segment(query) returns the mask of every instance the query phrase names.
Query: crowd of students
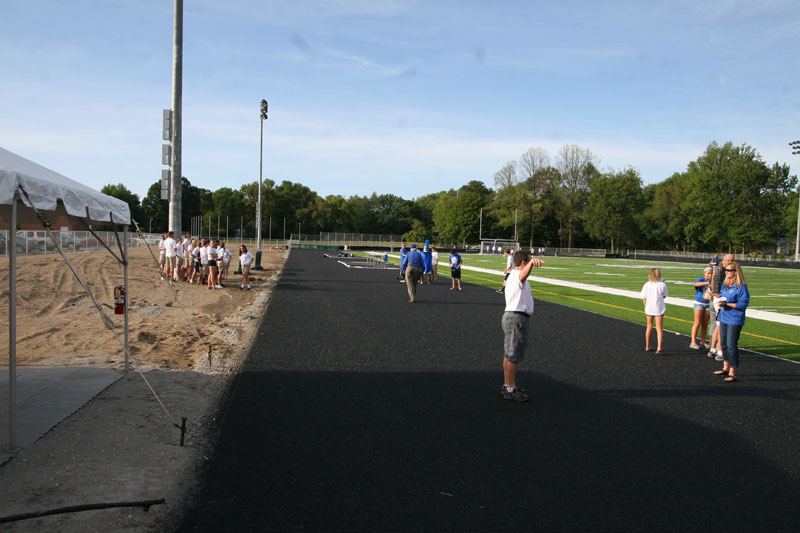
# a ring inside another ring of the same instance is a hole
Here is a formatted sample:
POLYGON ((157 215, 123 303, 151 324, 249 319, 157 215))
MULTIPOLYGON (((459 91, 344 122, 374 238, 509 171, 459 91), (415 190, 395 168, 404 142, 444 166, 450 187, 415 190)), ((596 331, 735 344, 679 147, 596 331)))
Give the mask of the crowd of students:
MULTIPOLYGON (((206 285, 209 290, 218 290, 224 288, 223 281, 228 280, 232 253, 219 240, 205 239, 199 241, 186 234, 183 239, 175 239, 174 232, 168 232, 163 234, 158 244, 159 252, 159 264, 166 277, 175 281, 185 281, 191 284, 206 285)), ((253 260, 253 254, 247 250, 246 246, 242 245, 239 252, 239 260, 243 275, 240 289, 251 289, 249 277, 250 268, 253 260)))

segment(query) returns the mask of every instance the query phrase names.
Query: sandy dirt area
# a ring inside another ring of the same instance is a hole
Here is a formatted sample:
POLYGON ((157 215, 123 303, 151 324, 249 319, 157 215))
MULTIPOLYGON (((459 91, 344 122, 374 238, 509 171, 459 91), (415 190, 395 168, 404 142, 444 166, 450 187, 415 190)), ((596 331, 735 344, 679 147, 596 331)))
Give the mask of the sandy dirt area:
MULTIPOLYGON (((160 278, 155 262, 146 248, 134 248, 129 251, 129 343, 131 355, 140 371, 158 368, 220 372, 233 370, 249 345, 264 303, 264 290, 285 261, 286 251, 266 252, 262 254, 262 270, 251 273, 253 291, 240 290, 234 257, 229 281, 222 290, 210 290, 205 286, 183 282, 174 283, 175 296, 167 283, 160 278), (208 356, 209 346, 212 354, 210 365, 208 356)), ((124 368, 124 350, 115 336, 104 324, 93 302, 59 254, 18 256, 17 269, 17 365, 96 366, 120 369, 124 368)), ((113 305, 114 286, 123 284, 123 267, 107 252, 68 252, 68 259, 100 304, 113 305)), ((8 323, 8 258, 0 258, 0 322, 8 323)), ((123 317, 103 305, 104 312, 113 322, 120 339, 123 332, 123 317)), ((8 329, 0 330, 0 346, 8 347, 8 329)), ((8 365, 8 350, 2 350, 0 365, 8 365)))
MULTIPOLYGON (((263 271, 253 272, 251 292, 239 290, 240 276, 232 274, 226 289, 216 290, 182 282, 175 284, 179 303, 163 280, 146 248, 130 250, 130 347, 138 372, 130 371, 31 445, 16 451, 0 468, 0 518, 90 504, 163 500, 147 510, 140 507, 120 507, 58 514, 0 524, 1 531, 169 531, 175 528, 211 454, 216 417, 239 367, 248 352, 288 252, 263 253, 263 271), (187 419, 184 447, 180 446, 181 418, 187 419), (209 364, 208 345, 213 353, 209 364)), ((123 350, 59 255, 18 257, 17 310, 17 365, 123 367, 123 350)), ((113 305, 113 287, 122 283, 122 267, 106 252, 77 253, 67 256, 100 302, 113 305)), ((0 258, 0 322, 8 324, 8 258, 0 258)), ((0 331, 1 350, 0 370, 8 365, 8 330, 0 331)), ((106 309, 121 335, 122 319, 106 309)))

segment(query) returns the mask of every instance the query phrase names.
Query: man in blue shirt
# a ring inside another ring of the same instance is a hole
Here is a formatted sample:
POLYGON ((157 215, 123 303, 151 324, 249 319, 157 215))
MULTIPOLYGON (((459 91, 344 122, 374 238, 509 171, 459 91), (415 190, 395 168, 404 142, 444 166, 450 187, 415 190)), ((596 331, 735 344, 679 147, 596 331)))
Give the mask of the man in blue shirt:
POLYGON ((405 243, 402 243, 400 251, 401 261, 400 273, 397 279, 404 281, 406 265, 406 258, 408 251, 405 243))
POLYGON ((422 255, 417 249, 416 244, 412 244, 411 249, 405 257, 406 263, 405 276, 409 297, 409 303, 415 303, 416 289, 416 283, 420 280, 422 269, 424 264, 422 255))

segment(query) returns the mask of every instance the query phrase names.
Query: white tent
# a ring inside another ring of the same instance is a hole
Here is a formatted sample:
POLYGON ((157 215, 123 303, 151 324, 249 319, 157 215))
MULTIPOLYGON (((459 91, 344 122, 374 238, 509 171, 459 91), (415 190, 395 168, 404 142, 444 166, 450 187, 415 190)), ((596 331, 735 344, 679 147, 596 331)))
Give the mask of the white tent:
MULTIPOLYGON (((10 257, 9 276, 9 450, 15 449, 15 419, 14 414, 16 370, 16 261, 15 230, 19 220, 38 220, 33 207, 48 217, 65 214, 74 219, 81 220, 88 224, 92 222, 110 222, 124 226, 120 246, 121 256, 116 258, 123 266, 125 292, 129 301, 127 273, 127 228, 131 221, 129 207, 126 202, 101 193, 0 147, 0 207, 6 219, 10 221, 9 242, 8 248, 10 257)), ((127 368, 128 329, 128 308, 126 304, 124 318, 124 344, 127 368)))

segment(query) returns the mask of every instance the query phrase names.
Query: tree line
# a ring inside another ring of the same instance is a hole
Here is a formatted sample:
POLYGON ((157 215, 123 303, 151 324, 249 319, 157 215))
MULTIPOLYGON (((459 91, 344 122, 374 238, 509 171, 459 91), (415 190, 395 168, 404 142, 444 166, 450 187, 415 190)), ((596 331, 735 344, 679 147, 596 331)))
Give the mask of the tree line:
MULTIPOLYGON (((301 183, 262 181, 262 238, 268 236, 271 216, 273 238, 283 237, 284 217, 288 233, 300 225, 303 233, 336 232, 393 234, 418 243, 427 239, 442 243, 475 243, 482 238, 514 239, 527 246, 609 248, 613 251, 632 248, 753 253, 771 250, 780 239, 795 239, 798 206, 797 175, 791 175, 788 164, 767 165, 754 147, 712 142, 698 159, 689 163, 686 170, 658 183, 644 186, 639 172, 634 168, 598 170, 598 160, 590 149, 572 144, 564 145, 552 160, 545 148, 531 147, 517 160, 509 161, 492 176, 493 189, 477 178, 460 187, 407 200, 392 194, 344 197, 338 194, 322 197, 301 183)), ((182 227, 189 228, 192 217, 202 216, 206 232, 210 215, 212 229, 219 219, 227 220, 233 230, 243 226, 244 237, 254 237, 258 182, 248 183, 236 189, 225 187, 212 191, 194 186, 184 176, 182 195, 182 227)), ((160 182, 154 182, 142 200, 122 184, 104 186, 102 192, 129 202, 132 215, 144 230, 165 231, 168 221, 168 202, 160 199, 160 182)))

